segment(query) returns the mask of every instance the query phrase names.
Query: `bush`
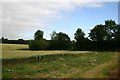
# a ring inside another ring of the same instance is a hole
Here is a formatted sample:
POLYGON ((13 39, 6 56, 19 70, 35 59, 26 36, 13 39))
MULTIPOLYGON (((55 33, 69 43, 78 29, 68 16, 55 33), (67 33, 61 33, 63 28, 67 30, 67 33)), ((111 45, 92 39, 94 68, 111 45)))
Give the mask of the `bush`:
POLYGON ((39 40, 34 40, 30 41, 29 46, 30 50, 46 50, 47 49, 49 45, 47 41, 43 39, 39 40))

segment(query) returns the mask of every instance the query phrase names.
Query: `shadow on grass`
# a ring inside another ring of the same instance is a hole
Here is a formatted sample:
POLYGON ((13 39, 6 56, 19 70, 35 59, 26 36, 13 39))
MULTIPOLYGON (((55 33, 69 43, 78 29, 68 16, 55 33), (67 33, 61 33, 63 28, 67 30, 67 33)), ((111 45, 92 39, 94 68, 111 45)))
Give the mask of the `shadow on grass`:
POLYGON ((18 50, 26 50, 24 51, 29 50, 31 49, 28 48, 23 48, 19 49, 15 49, 18 50))

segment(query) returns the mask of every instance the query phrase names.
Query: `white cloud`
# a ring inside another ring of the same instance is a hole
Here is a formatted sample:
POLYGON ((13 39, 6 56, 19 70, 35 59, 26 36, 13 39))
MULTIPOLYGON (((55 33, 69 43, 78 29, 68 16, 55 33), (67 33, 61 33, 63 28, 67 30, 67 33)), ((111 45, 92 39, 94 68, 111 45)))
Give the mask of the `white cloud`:
MULTIPOLYGON (((12 39, 19 38, 23 38, 19 36, 21 35, 21 33, 29 32, 30 31, 32 32, 38 29, 43 29, 45 26, 46 22, 52 19, 58 19, 64 16, 59 15, 61 14, 61 11, 68 11, 68 12, 73 10, 77 8, 88 7, 102 7, 103 3, 93 2, 86 2, 89 1, 95 1, 93 0, 84 0, 84 2, 76 2, 72 0, 57 0, 59 1, 51 0, 39 0, 40 2, 36 2, 37 0, 11 0, 13 2, 10 2, 10 0, 6 0, 2 0, 2 26, 3 28, 2 33, 3 33, 2 35, 8 38, 12 39), (51 1, 53 2, 50 2, 51 1)), ((76 0, 79 1, 81 0, 76 0)))

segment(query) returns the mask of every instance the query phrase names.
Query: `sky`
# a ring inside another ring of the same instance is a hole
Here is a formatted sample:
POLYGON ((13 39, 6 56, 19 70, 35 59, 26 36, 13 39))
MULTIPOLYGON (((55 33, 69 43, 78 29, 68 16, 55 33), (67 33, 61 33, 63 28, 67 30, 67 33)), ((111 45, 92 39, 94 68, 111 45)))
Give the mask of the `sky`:
POLYGON ((48 40, 50 39, 50 34, 54 31, 59 32, 63 32, 67 34, 68 34, 72 41, 74 38, 74 34, 78 28, 81 28, 87 36, 91 29, 98 24, 104 24, 105 20, 115 20, 117 24, 118 22, 118 0, 109 0, 86 0, 82 1, 78 0, 75 1, 71 0, 43 0, 45 1, 41 0, 18 0, 2 0, 2 16, 0 12, 0 20, 2 20, 2 36, 9 39, 23 39, 27 40, 29 39, 33 39, 34 34, 38 29, 44 31, 44 35, 43 37, 48 40))

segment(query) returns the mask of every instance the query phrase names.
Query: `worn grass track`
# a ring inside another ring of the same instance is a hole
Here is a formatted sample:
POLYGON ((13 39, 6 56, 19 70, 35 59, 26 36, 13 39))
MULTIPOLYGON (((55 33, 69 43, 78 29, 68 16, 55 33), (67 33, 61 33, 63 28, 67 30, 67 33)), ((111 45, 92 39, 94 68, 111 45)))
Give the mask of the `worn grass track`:
MULTIPOLYGON (((84 78, 87 78, 85 77, 90 78, 97 78, 101 77, 102 78, 107 77, 105 78, 115 77, 113 78, 117 77, 118 74, 115 76, 110 76, 106 75, 101 71, 104 71, 105 68, 108 68, 112 66, 112 67, 118 65, 117 60, 118 62, 118 56, 116 55, 114 55, 112 59, 109 61, 99 65, 84 72, 83 73, 81 76, 84 78)), ((118 67, 116 71, 117 71, 117 74, 118 72, 118 67)))

